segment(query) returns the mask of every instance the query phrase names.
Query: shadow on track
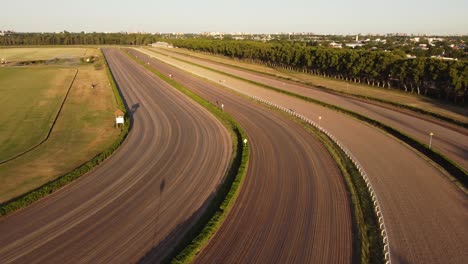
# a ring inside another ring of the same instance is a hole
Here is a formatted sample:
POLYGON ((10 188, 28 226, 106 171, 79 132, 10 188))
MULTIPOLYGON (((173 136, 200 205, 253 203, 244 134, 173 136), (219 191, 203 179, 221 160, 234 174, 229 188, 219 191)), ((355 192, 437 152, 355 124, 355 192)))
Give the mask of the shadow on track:
MULTIPOLYGON (((192 240, 184 241, 184 238, 196 236, 199 232, 199 228, 191 228, 199 224, 200 221, 203 222, 203 214, 211 204, 216 193, 216 190, 208 197, 201 207, 182 223, 176 226, 166 237, 143 256, 138 262, 139 264, 154 263, 169 263, 174 256, 176 254, 185 248, 192 240)), ((162 195, 165 187, 165 182, 163 179, 160 184, 160 196, 162 195)), ((156 229, 159 230, 158 223, 156 223, 156 229)), ((160 236, 156 232, 155 237, 160 236)), ((157 220, 159 217, 159 211, 158 214, 157 220)))

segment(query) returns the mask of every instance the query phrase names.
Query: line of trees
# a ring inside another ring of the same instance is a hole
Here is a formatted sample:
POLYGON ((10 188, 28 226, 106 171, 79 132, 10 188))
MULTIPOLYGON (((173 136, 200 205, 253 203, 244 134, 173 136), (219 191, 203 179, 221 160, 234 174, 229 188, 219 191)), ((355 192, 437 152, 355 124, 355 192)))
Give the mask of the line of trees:
POLYGON ((305 72, 360 83, 365 83, 373 86, 385 88, 397 88, 405 91, 464 103, 468 93, 468 61, 453 61, 430 58, 420 58, 408 59, 404 53, 366 50, 336 49, 325 47, 318 47, 308 46, 303 43, 268 43, 249 41, 215 40, 205 39, 173 39, 169 41, 175 46, 250 61, 273 67, 305 72))
POLYGON ((109 33, 72 33, 66 31, 59 33, 11 33, 4 36, 0 36, 0 46, 35 45, 146 45, 157 41, 158 36, 150 34, 143 34, 109 33))

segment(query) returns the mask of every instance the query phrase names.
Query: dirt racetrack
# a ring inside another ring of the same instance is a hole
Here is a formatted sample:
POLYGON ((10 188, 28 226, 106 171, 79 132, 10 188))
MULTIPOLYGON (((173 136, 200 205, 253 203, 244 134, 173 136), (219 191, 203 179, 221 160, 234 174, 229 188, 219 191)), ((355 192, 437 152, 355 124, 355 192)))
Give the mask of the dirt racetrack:
POLYGON ((164 56, 147 52, 152 56, 206 79, 217 83, 231 89, 254 95, 290 109, 312 120, 317 120, 321 116, 321 125, 329 131, 350 150, 363 166, 367 173, 378 197, 386 224, 390 245, 392 263, 465 263, 468 258, 468 235, 468 200, 466 194, 453 184, 443 173, 424 158, 410 148, 379 130, 347 116, 319 106, 242 81, 164 56))
POLYGON ((201 65, 221 71, 260 83, 312 98, 318 99, 324 102, 344 108, 374 119, 391 126, 401 131, 426 144, 429 144, 429 133, 433 131, 434 135, 432 142, 432 147, 444 154, 467 170, 468 170, 468 129, 459 127, 428 117, 390 107, 383 107, 383 104, 377 104, 354 98, 329 93, 292 82, 283 81, 267 76, 246 71, 200 59, 186 56, 173 52, 169 52, 164 49, 157 49, 160 51, 171 56, 179 58, 201 65))
POLYGON ((225 111, 232 115, 246 131, 251 151, 249 167, 240 194, 226 220, 204 250, 197 256, 196 263, 350 263, 352 259, 352 236, 350 202, 342 177, 332 158, 321 144, 300 126, 282 115, 267 109, 248 99, 218 88, 210 83, 186 74, 168 65, 150 59, 140 53, 138 57, 166 75, 173 75, 176 81, 213 103, 224 104, 225 111))
POLYGON ((70 185, 22 210, 0 219, 0 263, 135 263, 154 246, 161 248, 161 255, 165 254, 185 232, 223 179, 231 158, 231 143, 229 133, 211 114, 154 76, 116 49, 104 49, 104 53, 133 117, 133 127, 123 145, 107 160, 91 172, 70 185))

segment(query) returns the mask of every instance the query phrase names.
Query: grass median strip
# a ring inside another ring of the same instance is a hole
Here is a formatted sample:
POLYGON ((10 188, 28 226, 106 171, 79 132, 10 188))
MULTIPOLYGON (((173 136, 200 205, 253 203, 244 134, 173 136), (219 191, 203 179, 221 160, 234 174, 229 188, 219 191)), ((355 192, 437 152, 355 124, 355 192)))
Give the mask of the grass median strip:
POLYGON ((187 96, 210 112, 230 131, 233 145, 233 157, 228 171, 223 182, 217 191, 215 196, 207 208, 181 241, 162 263, 190 263, 201 249, 205 246, 221 225, 227 216, 237 197, 241 188, 248 165, 250 154, 249 147, 243 144, 243 140, 246 136, 243 130, 231 116, 206 100, 202 98, 174 80, 157 71, 131 55, 126 53, 129 57, 137 62, 153 73, 158 77, 187 96))
MULTIPOLYGON (((122 143, 126 137, 130 128, 128 122, 123 128, 116 140, 106 149, 88 161, 80 165, 71 171, 32 190, 24 194, 4 202, 0 204, 0 216, 4 216, 21 208, 25 207, 49 194, 54 192, 90 171, 96 166, 100 164, 114 152, 122 143)), ((123 101, 119 92, 112 78, 108 79, 111 83, 114 94, 118 101, 122 102, 123 101)), ((125 108, 122 103, 118 103, 119 107, 125 112, 125 108)), ((112 77, 107 65, 106 66, 106 70, 109 77, 112 77)))
POLYGON ((284 115, 303 126, 306 130, 321 142, 335 161, 343 176, 351 201, 353 228, 353 263, 384 263, 384 249, 380 233, 378 218, 374 210, 372 199, 365 182, 361 176, 359 171, 354 164, 332 139, 331 139, 324 133, 299 118, 292 116, 271 106, 265 106, 284 115))
MULTIPOLYGON (((444 169, 454 177, 464 188, 468 188, 468 174, 466 170, 450 159, 441 153, 432 149, 427 145, 392 127, 381 122, 349 110, 308 97, 298 94, 280 89, 275 87, 260 83, 204 66, 181 59, 172 57, 174 59, 198 67, 221 74, 249 83, 271 90, 307 101, 348 115, 358 119, 378 128, 379 128, 407 144, 424 155, 444 169)), ((152 50, 151 51, 164 56, 169 56, 152 50)))
MULTIPOLYGON (((207 61, 216 63, 241 70, 255 73, 272 77, 304 85, 324 91, 333 94, 339 94, 347 96, 354 97, 386 104, 396 107, 404 109, 410 110, 417 113, 427 115, 441 120, 461 127, 468 128, 468 123, 458 120, 449 117, 438 113, 433 112, 420 108, 405 104, 398 103, 393 101, 383 99, 371 96, 364 95, 337 90, 322 85, 318 85, 308 81, 304 81, 267 72, 263 72, 255 69, 242 67, 240 66, 219 61, 214 61, 210 59, 198 57, 194 55, 185 53, 178 51, 173 50, 172 52, 207 61)), ((323 78, 329 79, 334 81, 338 81, 337 79, 330 77, 319 76, 323 78)), ((151 51, 156 52, 162 55, 169 56, 158 52, 153 49, 145 48, 151 51)), ((352 83, 352 85, 364 85, 360 84, 352 83)), ((172 57, 176 59, 178 58, 172 57)))

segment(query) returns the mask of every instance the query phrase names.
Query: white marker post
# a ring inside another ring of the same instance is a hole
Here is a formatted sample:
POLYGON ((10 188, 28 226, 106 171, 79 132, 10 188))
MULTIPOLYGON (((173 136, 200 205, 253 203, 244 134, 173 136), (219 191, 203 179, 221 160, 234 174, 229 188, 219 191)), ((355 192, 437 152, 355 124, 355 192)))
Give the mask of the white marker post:
POLYGON ((434 134, 435 133, 431 132, 429 133, 430 137, 429 144, 429 148, 431 149, 432 142, 432 138, 434 134))
POLYGON ((222 111, 224 111, 224 104, 221 104, 222 111))
POLYGON ((246 138, 243 140, 244 146, 246 146, 248 141, 246 138))
POLYGON ((320 115, 318 118, 319 122, 319 126, 320 126, 322 117, 320 115))

